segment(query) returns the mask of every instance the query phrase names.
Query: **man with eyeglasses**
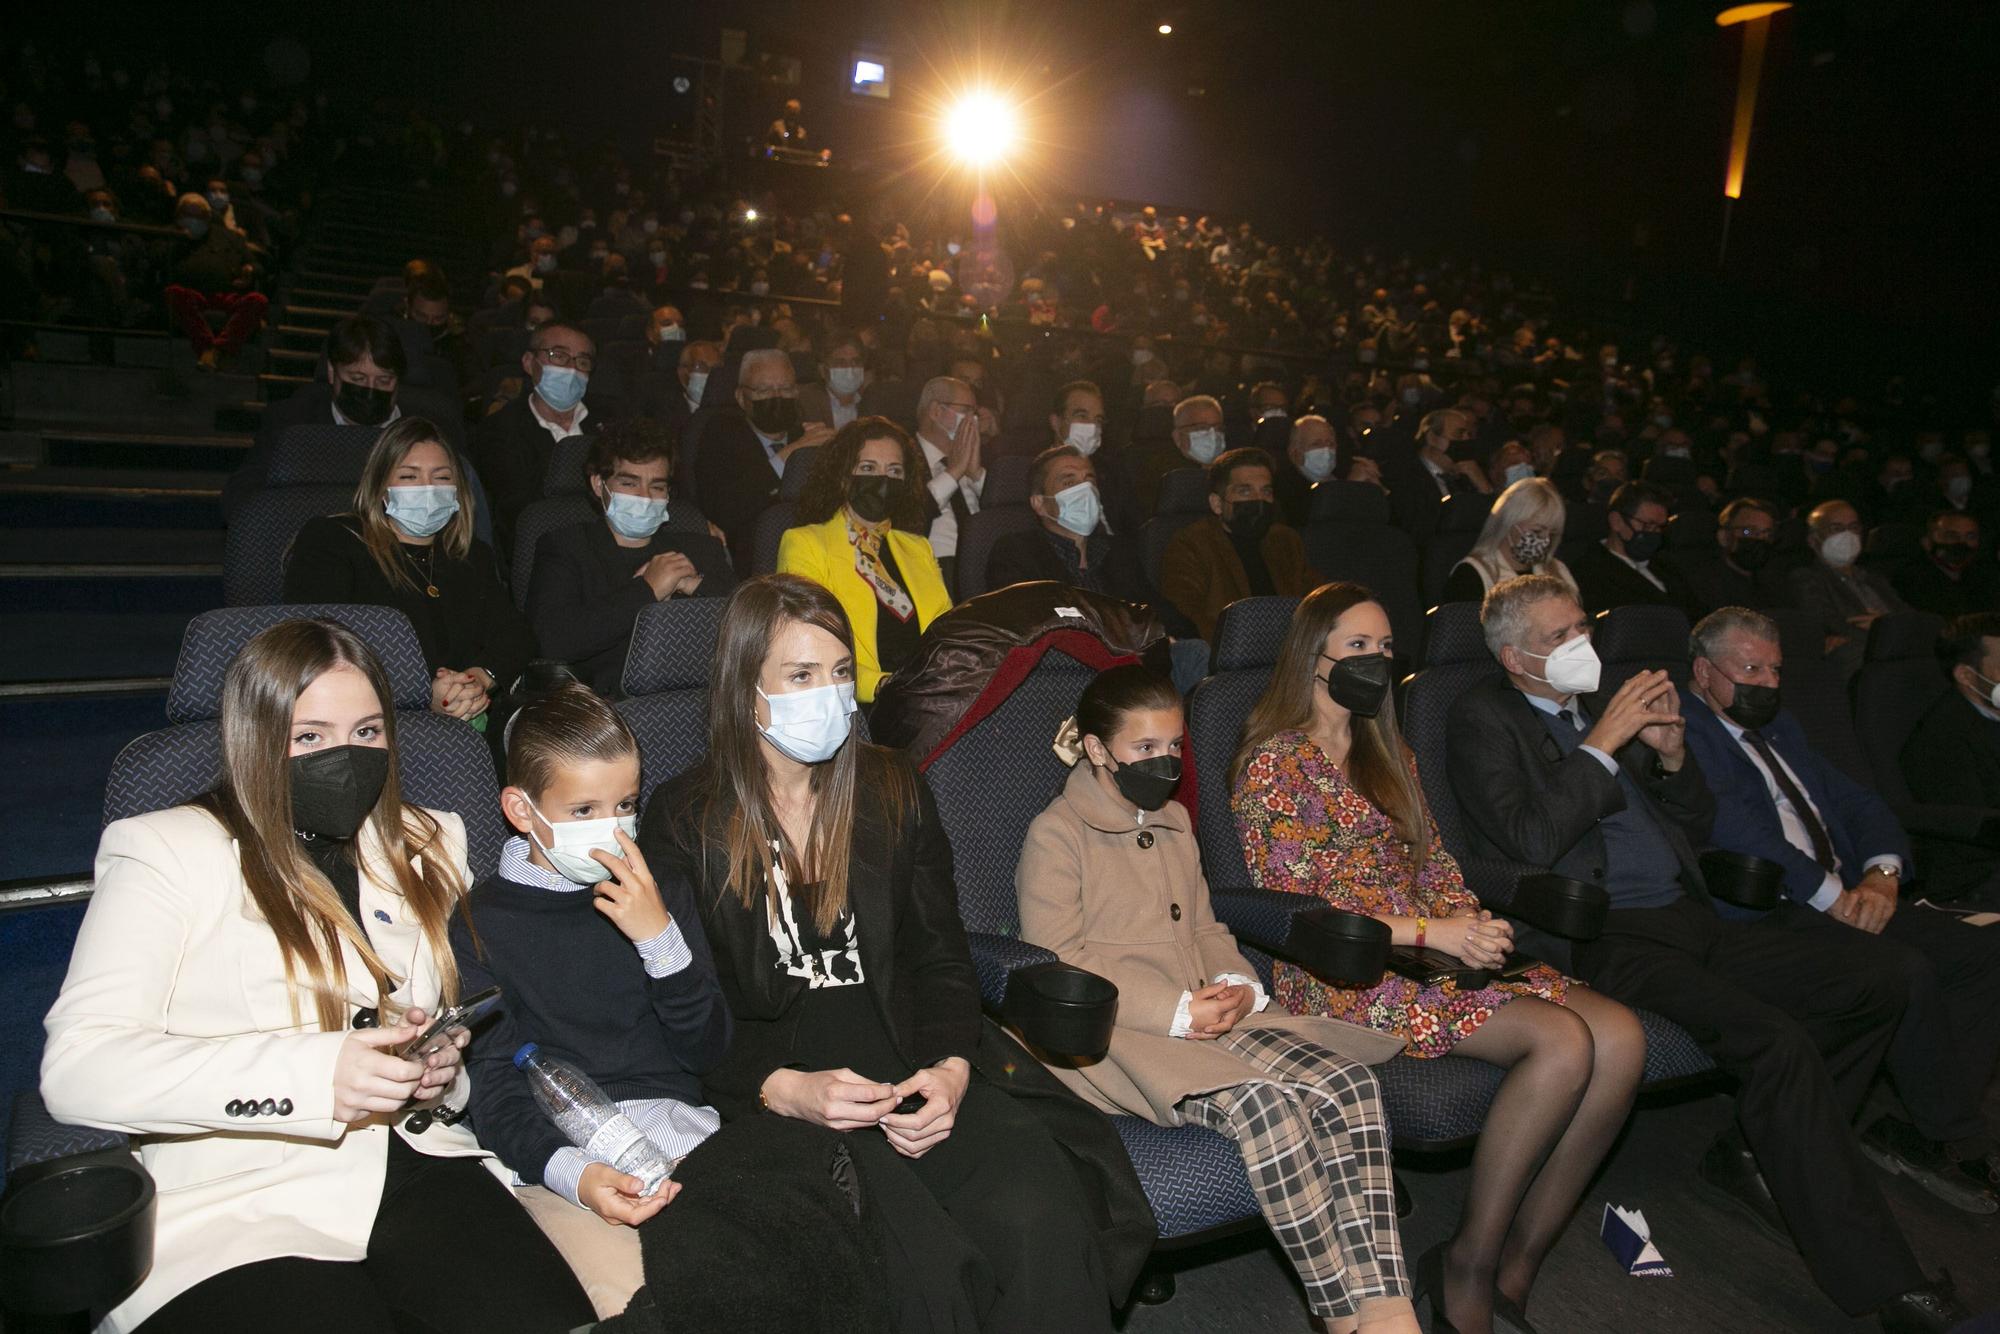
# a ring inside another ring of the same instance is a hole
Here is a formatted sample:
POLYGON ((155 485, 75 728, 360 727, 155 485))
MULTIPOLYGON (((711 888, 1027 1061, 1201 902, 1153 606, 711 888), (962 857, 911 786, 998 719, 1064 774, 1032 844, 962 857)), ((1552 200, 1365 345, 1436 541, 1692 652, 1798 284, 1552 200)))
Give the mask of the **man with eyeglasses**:
POLYGON ((820 422, 806 423, 800 409, 795 369, 787 352, 767 347, 746 352, 739 363, 733 404, 704 409, 693 461, 696 489, 704 514, 724 531, 738 570, 751 568, 757 516, 778 499, 782 479, 797 455, 825 443, 832 435, 831 428, 820 422))
POLYGON ((1767 581, 1776 538, 1777 508, 1768 501, 1742 496, 1725 505, 1718 516, 1716 537, 1717 551, 1713 556, 1688 560, 1685 571, 1695 606, 1704 614, 1725 607, 1769 608, 1782 600, 1767 581))
POLYGON ((542 495, 546 469, 558 441, 597 429, 586 423, 591 413, 583 401, 596 361, 594 344, 588 336, 572 326, 550 321, 535 330, 520 363, 528 390, 483 419, 474 432, 473 457, 488 486, 494 508, 494 529, 503 563, 511 557, 514 524, 522 508, 542 495))
POLYGON ((935 512, 929 532, 930 543, 949 584, 963 526, 978 509, 986 475, 982 459, 981 410, 973 386, 963 379, 940 375, 925 383, 918 400, 918 443, 932 473, 926 487, 935 512))
POLYGON ((1690 610, 1693 595, 1682 572, 1669 561, 1658 558, 1665 543, 1670 501, 1668 493, 1645 482, 1621 485, 1612 495, 1608 509, 1609 535, 1599 543, 1586 547, 1570 565, 1583 605, 1591 615, 1627 605, 1665 605, 1690 610))

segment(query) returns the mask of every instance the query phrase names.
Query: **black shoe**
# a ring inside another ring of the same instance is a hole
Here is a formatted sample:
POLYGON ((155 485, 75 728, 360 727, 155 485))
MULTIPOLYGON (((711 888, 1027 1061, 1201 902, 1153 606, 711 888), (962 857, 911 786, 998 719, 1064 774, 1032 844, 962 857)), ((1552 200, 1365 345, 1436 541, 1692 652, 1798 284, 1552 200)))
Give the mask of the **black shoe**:
POLYGON ((1431 1309, 1430 1334, 1459 1334, 1445 1313, 1444 1303, 1443 1260, 1448 1242, 1441 1242, 1432 1246, 1417 1259, 1412 1272, 1413 1294, 1413 1306, 1420 1305, 1428 1299, 1431 1309))
POLYGON ((1943 1145, 1926 1138, 1909 1123, 1885 1115, 1874 1122, 1861 1136, 1861 1149, 1876 1165, 1893 1174, 1905 1175, 1948 1204, 1969 1214, 1988 1215, 2000 1212, 2000 1198, 1996 1198, 1991 1182, 1992 1168, 1986 1160, 1957 1161, 1943 1145))
POLYGON ((1493 1327, 1496 1334, 1539 1334, 1535 1327, 1530 1323, 1522 1307, 1496 1288, 1493 1297, 1493 1327))
POLYGON ((1720 1136, 1705 1153, 1698 1167, 1698 1177, 1733 1204, 1764 1233, 1778 1243, 1788 1246, 1795 1245, 1772 1195, 1750 1151, 1735 1131, 1731 1130, 1720 1136))
POLYGON ((1941 1270, 1939 1278, 1934 1282, 1902 1294, 1882 1306, 1878 1312, 1885 1334, 1943 1334, 1972 1318, 1972 1312, 1957 1300, 1949 1273, 1941 1270))

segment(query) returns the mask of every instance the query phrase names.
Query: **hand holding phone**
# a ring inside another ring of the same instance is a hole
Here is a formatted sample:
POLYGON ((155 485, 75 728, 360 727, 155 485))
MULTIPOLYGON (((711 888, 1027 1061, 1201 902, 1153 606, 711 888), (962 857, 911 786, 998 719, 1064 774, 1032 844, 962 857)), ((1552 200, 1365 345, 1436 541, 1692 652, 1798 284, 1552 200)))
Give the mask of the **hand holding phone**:
POLYGON ((500 1001, 502 994, 500 988, 495 986, 465 998, 455 1005, 448 1007, 418 1036, 397 1053, 402 1059, 421 1061, 455 1040, 454 1030, 468 1029, 485 1017, 500 1001))

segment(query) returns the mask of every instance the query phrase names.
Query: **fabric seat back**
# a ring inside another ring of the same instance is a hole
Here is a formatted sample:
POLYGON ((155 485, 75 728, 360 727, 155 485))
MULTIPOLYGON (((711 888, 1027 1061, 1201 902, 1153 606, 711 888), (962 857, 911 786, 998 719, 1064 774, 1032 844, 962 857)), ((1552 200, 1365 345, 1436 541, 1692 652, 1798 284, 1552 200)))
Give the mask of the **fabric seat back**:
POLYGON ((234 512, 225 535, 223 583, 224 604, 231 607, 273 606, 281 601, 284 576, 290 550, 299 530, 312 518, 347 512, 353 497, 352 484, 266 488, 252 495, 234 512))
POLYGON ((1204 875, 1213 892, 1250 888, 1252 884, 1231 810, 1232 785, 1230 771, 1249 712, 1268 685, 1272 668, 1301 599, 1274 596, 1242 599, 1225 607, 1218 619, 1211 651, 1210 674, 1195 687, 1188 702, 1189 762, 1197 779, 1197 832, 1204 875))
POLYGON ((495 869, 504 832, 498 805, 498 786, 487 741, 467 723, 430 711, 430 675, 413 627, 399 610, 357 605, 244 606, 204 613, 189 622, 166 703, 169 727, 134 738, 116 756, 106 783, 104 823, 187 802, 213 786, 220 774, 220 716, 223 679, 230 661, 253 635, 285 620, 307 618, 334 620, 356 632, 380 659, 390 682, 396 719, 402 796, 406 802, 459 813, 466 827, 470 868, 475 879, 495 869))
MULTIPOLYGON (((1868 762, 1875 789, 1895 808, 1904 809, 1914 801, 1900 762, 1901 750, 1929 707, 1950 687, 1950 679, 1934 651, 1944 623, 1940 617, 1923 611, 1883 615, 1870 629, 1864 661, 1853 682, 1853 715, 1859 743, 1868 762)), ((1790 663, 1787 659, 1785 677, 1789 687, 1790 663)))
POLYGON ((585 459, 592 440, 589 435, 579 434, 565 437, 554 444, 543 476, 542 495, 549 497, 591 493, 585 470, 585 459))
POLYGON ((1849 682, 1841 661, 1825 656, 1823 627, 1814 613, 1784 607, 1767 612, 1779 626, 1784 663, 1782 677, 1784 707, 1797 718, 1816 749, 1846 775, 1864 786, 1873 786, 1874 778, 1855 731, 1849 682))
POLYGON ((1424 604, 1419 590, 1417 553, 1409 536, 1390 525, 1316 521, 1303 534, 1307 563, 1324 580, 1353 582, 1369 589, 1387 614, 1393 631, 1397 657, 1412 668, 1423 662, 1424 604))
POLYGON ((1408 744, 1415 756, 1424 793, 1446 847, 1462 860, 1466 853, 1465 826, 1446 772, 1446 736, 1449 711, 1459 695, 1479 681, 1502 670, 1484 643, 1477 603, 1450 603, 1433 609, 1429 614, 1427 666, 1406 682, 1401 724, 1408 744))
POLYGON ((379 427, 308 424, 284 428, 273 450, 265 485, 272 488, 338 484, 351 493, 361 479, 365 461, 381 431, 379 427))
POLYGON ((783 534, 794 525, 795 502, 780 500, 770 505, 758 515, 753 534, 751 568, 748 573, 752 575, 771 573, 776 570, 779 548, 783 534))
POLYGON ((960 532, 954 577, 956 601, 962 602, 989 591, 987 569, 994 544, 1002 537, 1012 533, 1033 530, 1039 527, 1040 519, 1025 503, 988 506, 971 515, 960 532))
POLYGON ((1686 688, 1690 678, 1689 624, 1684 612, 1674 607, 1633 605, 1615 608, 1599 614, 1593 628, 1593 646, 1603 666, 1599 691, 1591 696, 1589 706, 1593 714, 1599 713, 1619 687, 1641 671, 1666 670, 1676 685, 1686 688))
POLYGON ((725 598, 680 598, 643 608, 635 619, 621 684, 626 696, 615 704, 640 742, 642 758, 642 799, 648 799, 660 783, 695 765, 708 748, 708 688, 725 598))

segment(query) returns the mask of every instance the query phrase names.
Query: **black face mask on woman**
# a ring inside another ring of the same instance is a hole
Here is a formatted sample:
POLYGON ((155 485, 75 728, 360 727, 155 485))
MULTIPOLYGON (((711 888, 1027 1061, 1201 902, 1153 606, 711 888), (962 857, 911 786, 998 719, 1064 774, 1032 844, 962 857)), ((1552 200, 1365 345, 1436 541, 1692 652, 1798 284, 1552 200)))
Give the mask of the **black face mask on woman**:
POLYGON ((289 758, 292 818, 296 831, 338 839, 350 838, 360 828, 379 798, 388 778, 389 760, 387 748, 351 745, 322 749, 289 758))
POLYGON ((898 482, 890 476, 877 474, 850 476, 847 487, 847 501, 857 516, 869 523, 879 523, 889 516, 898 482))
POLYGON ((1141 760, 1121 762, 1111 776, 1120 793, 1140 811, 1155 811, 1164 806, 1171 797, 1181 778, 1182 762, 1179 756, 1161 755, 1141 760))
POLYGON ((1356 716, 1370 718, 1377 716, 1388 695, 1392 682, 1392 664, 1389 655, 1378 652, 1373 654, 1355 655, 1335 660, 1324 680, 1332 700, 1356 716))

